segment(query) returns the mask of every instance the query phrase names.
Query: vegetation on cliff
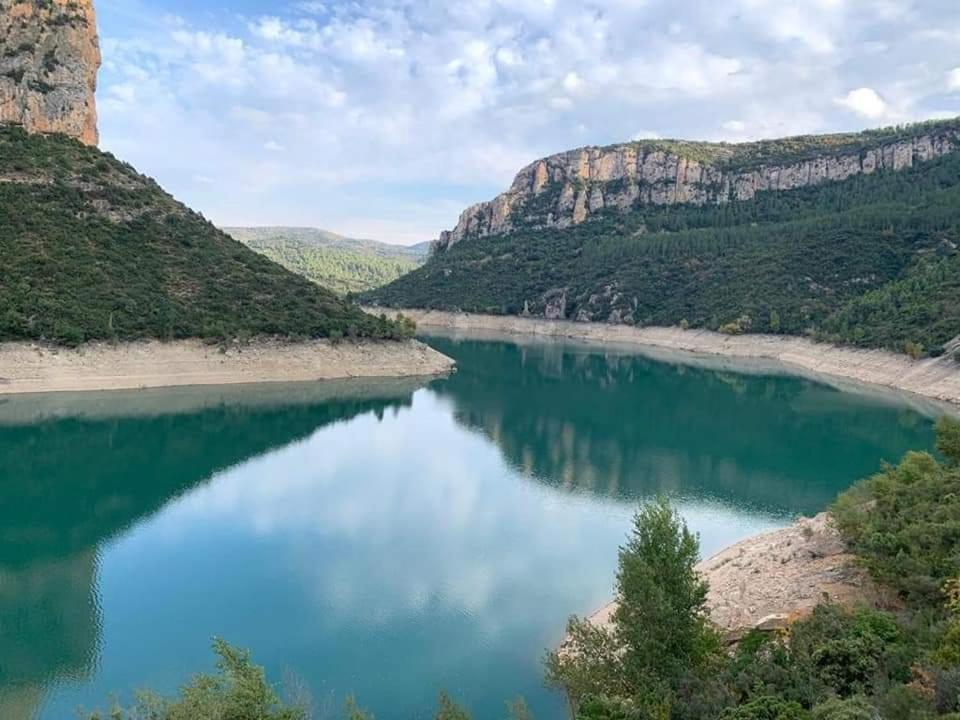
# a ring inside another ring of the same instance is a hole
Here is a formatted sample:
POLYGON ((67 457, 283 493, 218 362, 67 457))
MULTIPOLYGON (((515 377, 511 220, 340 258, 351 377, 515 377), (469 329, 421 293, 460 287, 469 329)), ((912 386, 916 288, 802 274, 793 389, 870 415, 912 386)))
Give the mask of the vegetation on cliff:
POLYGON ((941 422, 939 447, 947 461, 943 463, 927 453, 910 453, 901 464, 855 486, 838 500, 834 510, 840 529, 876 579, 897 591, 903 606, 888 610, 820 605, 810 617, 794 623, 786 633, 752 633, 732 653, 721 650, 703 621, 704 606, 693 570, 695 542, 678 517, 662 504, 650 505, 637 515, 633 537, 621 551, 618 590, 620 602, 633 610, 614 615, 614 631, 606 631, 574 618, 570 626, 571 644, 547 658, 548 679, 569 692, 578 719, 585 720, 927 720, 939 717, 960 718, 960 494, 960 422, 947 420, 941 422))
POLYGON ((345 238, 324 231, 305 228, 223 228, 229 235, 272 260, 322 286, 342 295, 373 290, 389 283, 422 265, 428 256, 426 244, 411 247, 397 246, 373 241, 345 238))
POLYGON ((940 354, 960 330, 960 152, 898 172, 886 171, 786 192, 762 192, 752 200, 721 205, 645 207, 626 213, 608 211, 584 224, 564 229, 521 228, 507 235, 465 239, 434 255, 425 266, 366 296, 368 302, 397 307, 412 307, 498 314, 517 314, 642 325, 678 325, 724 331, 804 335, 857 346, 885 348, 918 356, 940 354))
POLYGON ((214 339, 268 335, 296 337, 400 337, 410 329, 385 318, 373 318, 332 293, 283 268, 240 244, 165 193, 156 183, 110 155, 63 136, 34 136, 14 127, 0 126, 0 254, 0 340, 42 340, 74 345, 88 340, 177 339, 194 337, 214 339))

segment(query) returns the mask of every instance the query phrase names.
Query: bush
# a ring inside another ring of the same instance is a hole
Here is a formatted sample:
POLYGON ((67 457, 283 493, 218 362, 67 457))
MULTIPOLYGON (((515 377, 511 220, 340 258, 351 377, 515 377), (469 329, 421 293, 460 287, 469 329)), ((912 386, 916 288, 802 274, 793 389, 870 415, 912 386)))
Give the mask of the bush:
POLYGON ((904 352, 914 360, 918 360, 924 357, 925 353, 923 345, 908 340, 904 345, 904 352))
POLYGON ((452 700, 444 690, 439 697, 439 708, 435 716, 435 720, 470 720, 470 716, 465 709, 452 700))
MULTIPOLYGON (((880 474, 855 486, 839 498, 833 509, 839 529, 876 579, 896 590, 915 607, 941 608, 943 600, 942 588, 947 580, 960 574, 960 469, 944 467, 928 453, 909 453, 898 466, 888 468, 880 474)), ((948 419, 939 425, 938 444, 948 458, 957 456, 957 425, 948 419)))
POLYGON ((791 638, 791 653, 794 658, 803 658, 823 685, 834 693, 842 697, 871 692, 875 687, 885 682, 891 672, 901 671, 903 679, 908 678, 908 667, 897 667, 897 659, 892 652, 897 647, 900 631, 893 616, 870 609, 862 609, 853 613, 836 606, 820 605, 808 620, 795 626, 791 638))
POLYGON ((860 696, 846 699, 833 698, 813 709, 812 720, 882 720, 877 709, 860 696))
POLYGON ((938 422, 937 435, 937 449, 942 454, 951 462, 956 464, 960 464, 960 420, 949 417, 944 417, 938 422))
POLYGON ((810 720, 810 714, 799 703, 772 696, 761 696, 753 699, 735 708, 728 709, 721 715, 719 720, 810 720))
POLYGON ((670 720, 669 708, 651 711, 647 708, 638 707, 633 701, 623 698, 602 696, 589 696, 579 705, 576 715, 576 720, 661 720, 670 720))
MULTIPOLYGON (((151 693, 140 693, 135 707, 130 710, 115 708, 109 715, 110 720, 197 720, 201 718, 239 720, 306 720, 307 716, 305 709, 289 707, 280 702, 272 688, 267 682, 263 668, 254 665, 248 652, 233 647, 221 640, 215 640, 213 647, 218 659, 216 675, 200 674, 181 690, 178 699, 166 699, 151 693)), ((95 713, 88 716, 91 720, 100 720, 101 714, 95 713)))
POLYGON ((900 685, 892 688, 876 700, 878 711, 883 720, 932 720, 935 711, 931 701, 906 686, 900 685))

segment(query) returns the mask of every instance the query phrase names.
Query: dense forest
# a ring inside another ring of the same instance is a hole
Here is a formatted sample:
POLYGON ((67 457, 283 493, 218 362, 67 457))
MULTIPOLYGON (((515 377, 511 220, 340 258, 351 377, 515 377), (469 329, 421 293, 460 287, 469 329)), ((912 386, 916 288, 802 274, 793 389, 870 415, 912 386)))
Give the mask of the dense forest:
POLYGON ((371 241, 350 239, 320 230, 278 227, 273 228, 223 228, 226 232, 252 249, 312 281, 341 295, 364 292, 381 287, 422 265, 427 260, 428 242, 410 248, 371 241))
POLYGON ((110 155, 63 136, 31 136, 18 128, 0 126, 0 286, 0 340, 43 340, 71 345, 93 340, 209 338, 214 340, 261 335, 300 337, 394 337, 404 333, 399 324, 367 315, 351 304, 243 246, 167 195, 156 183, 110 155))
POLYGON ((611 210, 581 225, 565 229, 521 228, 507 235, 466 239, 438 253, 423 267, 364 297, 368 302, 395 307, 414 307, 497 314, 524 314, 576 320, 704 328, 732 333, 757 332, 803 335, 834 342, 908 352, 916 356, 942 354, 960 331, 960 152, 900 172, 887 171, 787 192, 763 192, 751 201, 705 206, 644 207, 625 214, 611 210))

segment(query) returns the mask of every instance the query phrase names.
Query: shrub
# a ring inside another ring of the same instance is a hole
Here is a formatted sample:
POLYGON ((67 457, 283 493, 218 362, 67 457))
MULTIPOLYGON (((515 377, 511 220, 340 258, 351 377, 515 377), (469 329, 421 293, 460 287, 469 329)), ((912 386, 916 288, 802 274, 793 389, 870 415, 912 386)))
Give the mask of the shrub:
POLYGON ((833 698, 817 706, 812 713, 812 720, 882 720, 876 708, 862 697, 854 697, 846 699, 833 698))
POLYGON ((579 706, 576 713, 576 720, 669 720, 671 716, 668 704, 661 704, 657 706, 639 705, 631 699, 601 695, 587 697, 579 706))
POLYGON ((728 709, 721 715, 719 720, 810 720, 810 714, 799 703, 772 696, 762 696, 753 699, 735 708, 728 709))
POLYGON ((934 707, 929 700, 906 686, 900 685, 893 687, 876 700, 877 708, 882 720, 930 720, 934 714, 934 707))
POLYGON ((452 700, 446 692, 442 691, 439 697, 439 708, 435 716, 435 720, 470 720, 470 716, 465 709, 452 700))
MULTIPOLYGON (((928 453, 907 453, 900 464, 858 484, 839 498, 833 509, 839 529, 876 579, 894 588, 915 607, 941 608, 943 599, 942 589, 946 581, 960 574, 960 470, 943 466, 928 453)), ((938 438, 941 451, 949 457, 956 456, 956 425, 950 420, 940 423, 938 438)))
POLYGON ((960 420, 945 416, 939 421, 937 429, 937 449, 942 454, 951 462, 956 464, 960 464, 960 420))
MULTIPOLYGON (((306 710, 286 706, 280 702, 272 688, 267 682, 263 668, 254 665, 248 652, 233 647, 221 640, 215 640, 213 647, 218 659, 216 675, 200 674, 181 690, 178 699, 166 699, 151 693, 141 693, 135 706, 132 710, 114 709, 110 715, 110 720, 196 720, 200 718, 221 718, 233 720, 306 720, 306 710)), ((100 713, 87 716, 92 720, 100 720, 100 713)))
POLYGON ((912 341, 907 341, 904 345, 904 352, 912 358, 916 360, 921 359, 925 354, 923 345, 912 341))

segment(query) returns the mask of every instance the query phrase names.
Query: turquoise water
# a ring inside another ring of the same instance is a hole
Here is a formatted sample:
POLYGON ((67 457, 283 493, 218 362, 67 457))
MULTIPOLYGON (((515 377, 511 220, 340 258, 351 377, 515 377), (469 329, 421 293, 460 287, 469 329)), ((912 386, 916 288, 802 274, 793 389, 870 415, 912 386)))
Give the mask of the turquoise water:
POLYGON ((459 373, 419 389, 408 382, 269 387, 6 399, 0 408, 0 718, 58 720, 146 686, 170 693, 196 671, 212 668, 209 640, 214 634, 251 649, 284 691, 311 698, 317 717, 336 717, 346 695, 353 694, 381 720, 429 718, 438 692, 446 688, 481 720, 505 718, 505 701, 523 695, 539 718, 558 717, 563 699, 542 686, 541 657, 560 640, 568 614, 590 612, 610 598, 617 551, 638 501, 663 492, 672 497, 710 554, 733 541, 823 509, 841 489, 909 449, 932 447, 932 419, 894 400, 844 393, 812 381, 763 373, 743 374, 570 345, 435 339, 430 343, 459 360, 459 373))

